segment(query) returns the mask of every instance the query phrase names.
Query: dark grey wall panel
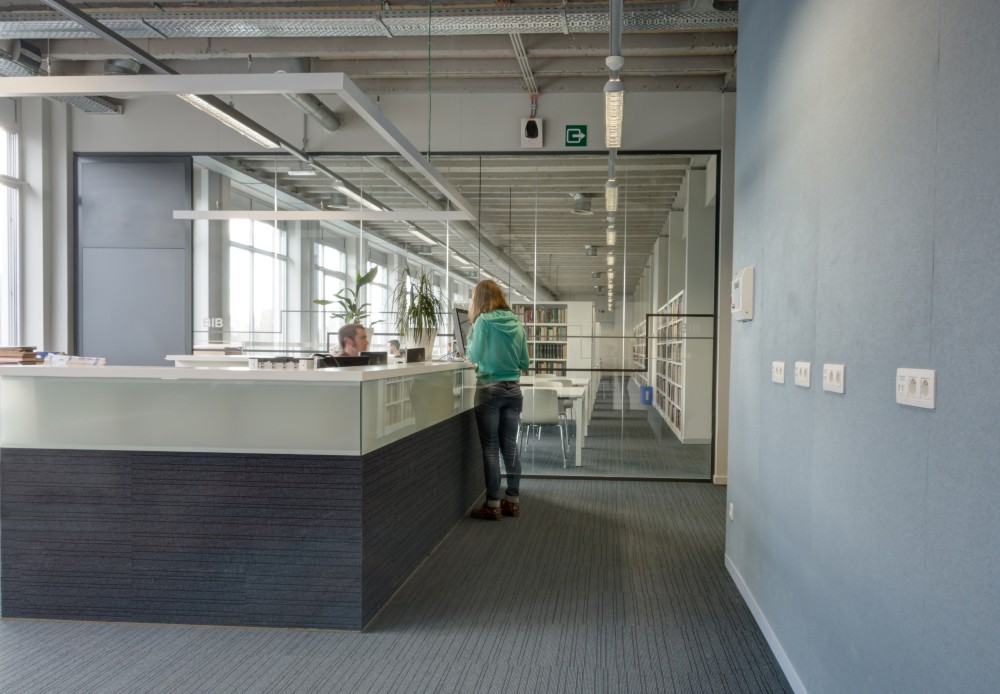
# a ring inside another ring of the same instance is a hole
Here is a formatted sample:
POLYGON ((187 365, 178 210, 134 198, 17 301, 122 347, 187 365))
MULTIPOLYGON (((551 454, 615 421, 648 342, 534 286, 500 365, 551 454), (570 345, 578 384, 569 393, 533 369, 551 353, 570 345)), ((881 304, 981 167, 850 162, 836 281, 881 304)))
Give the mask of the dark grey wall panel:
POLYGON ((191 208, 191 166, 189 157, 81 157, 78 161, 78 236, 81 247, 140 248, 185 248, 189 246, 185 233, 189 228, 189 222, 173 219, 172 210, 191 208))
POLYGON ((110 365, 150 365, 165 366, 164 357, 168 354, 188 354, 191 350, 190 330, 184 331, 181 326, 189 325, 190 305, 162 295, 172 287, 182 296, 190 296, 179 287, 178 279, 189 278, 190 253, 181 249, 97 249, 83 248, 79 254, 81 300, 78 314, 80 321, 79 338, 80 352, 86 356, 106 356, 110 365))
POLYGON ((116 365, 163 365, 164 355, 190 352, 193 337, 190 222, 172 219, 173 210, 191 208, 192 178, 190 157, 78 157, 76 222, 77 240, 77 353, 87 356, 103 356, 116 365))

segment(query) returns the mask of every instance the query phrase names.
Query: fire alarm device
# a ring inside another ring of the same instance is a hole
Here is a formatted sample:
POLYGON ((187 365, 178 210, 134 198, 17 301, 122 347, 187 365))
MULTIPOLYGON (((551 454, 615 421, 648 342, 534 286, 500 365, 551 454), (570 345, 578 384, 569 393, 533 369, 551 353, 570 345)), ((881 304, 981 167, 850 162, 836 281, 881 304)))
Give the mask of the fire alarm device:
POLYGON ((731 292, 731 311, 735 320, 744 321, 753 319, 753 296, 754 270, 753 266, 747 266, 735 273, 732 281, 731 292))

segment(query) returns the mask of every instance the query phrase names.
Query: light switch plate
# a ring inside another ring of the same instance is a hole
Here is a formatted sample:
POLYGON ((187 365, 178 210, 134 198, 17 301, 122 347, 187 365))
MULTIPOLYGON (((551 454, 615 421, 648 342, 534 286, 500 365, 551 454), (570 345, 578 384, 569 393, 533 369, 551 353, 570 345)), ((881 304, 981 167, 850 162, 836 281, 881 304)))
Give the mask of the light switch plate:
POLYGON ((811 380, 811 362, 795 362, 794 376, 796 385, 802 387, 809 388, 811 380))
POLYGON ((774 361, 772 363, 771 378, 774 383, 784 384, 785 380, 784 372, 785 366, 785 362, 774 361))
POLYGON ((828 364, 823 364, 823 389, 828 392, 841 393, 845 393, 845 366, 842 364, 828 364))

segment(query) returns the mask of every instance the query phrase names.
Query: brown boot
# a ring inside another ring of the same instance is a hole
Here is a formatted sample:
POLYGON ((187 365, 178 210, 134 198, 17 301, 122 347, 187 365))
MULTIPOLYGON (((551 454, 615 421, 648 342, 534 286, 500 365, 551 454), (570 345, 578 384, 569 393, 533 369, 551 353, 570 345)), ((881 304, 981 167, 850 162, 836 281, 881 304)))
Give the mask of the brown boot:
POLYGON ((511 502, 505 498, 500 501, 500 510, 503 516, 518 517, 520 512, 518 502, 511 502))
POLYGON ((484 520, 488 520, 501 521, 501 509, 499 506, 495 507, 484 504, 484 505, 471 511, 471 517, 484 520))

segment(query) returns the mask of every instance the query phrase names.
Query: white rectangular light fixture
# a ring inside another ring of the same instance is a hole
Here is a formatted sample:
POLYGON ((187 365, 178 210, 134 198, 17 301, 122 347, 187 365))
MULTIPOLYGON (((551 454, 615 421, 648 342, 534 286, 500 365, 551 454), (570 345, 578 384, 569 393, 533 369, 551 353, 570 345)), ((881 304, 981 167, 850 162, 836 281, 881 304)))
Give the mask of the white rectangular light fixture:
POLYGON ((262 147, 270 149, 279 149, 280 145, 222 110, 211 104, 201 97, 195 94, 177 94, 179 98, 214 118, 262 147))
POLYGON ((441 211, 422 209, 380 210, 355 209, 351 210, 283 210, 261 211, 231 210, 173 210, 173 219, 184 220, 205 220, 214 221, 237 220, 282 221, 408 221, 468 221, 474 218, 461 211, 441 211))
POLYGON ((291 170, 287 172, 287 175, 291 177, 314 177, 318 174, 313 170, 297 169, 299 170, 291 170))
POLYGON ((436 245, 439 243, 413 226, 408 226, 408 232, 419 239, 431 245, 436 245))
POLYGON ((335 186, 335 189, 339 191, 348 197, 373 211, 384 211, 384 208, 367 199, 345 186, 335 186))
POLYGON ((606 245, 610 247, 614 246, 616 242, 616 228, 612 225, 607 227, 606 236, 606 245))
POLYGON ((468 221, 476 218, 475 210, 450 181, 440 174, 367 95, 343 73, 333 72, 311 73, 276 73, 161 75, 123 75, 6 77, 0 80, 0 96, 86 96, 95 94, 131 97, 155 94, 173 95, 250 94, 335 94, 381 137, 388 144, 405 159, 449 200, 453 209, 468 212, 468 221))
POLYGON ((605 107, 605 146, 610 149, 616 149, 621 147, 623 120, 624 96, 624 86, 620 79, 611 79, 604 85, 605 107))
POLYGON ((607 265, 610 269, 614 266, 615 259, 613 250, 607 253, 607 265))

